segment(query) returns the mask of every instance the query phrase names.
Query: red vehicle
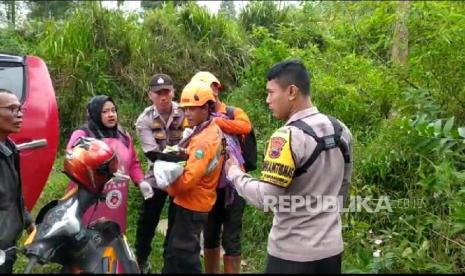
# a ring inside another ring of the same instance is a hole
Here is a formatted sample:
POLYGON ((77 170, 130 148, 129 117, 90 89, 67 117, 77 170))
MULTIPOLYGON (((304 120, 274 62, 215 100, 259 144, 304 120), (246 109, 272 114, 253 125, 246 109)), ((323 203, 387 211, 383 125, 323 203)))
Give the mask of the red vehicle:
POLYGON ((23 194, 26 206, 30 210, 33 208, 43 189, 53 166, 56 156, 59 139, 58 110, 55 94, 47 67, 43 60, 34 56, 27 56, 23 57, 3 54, 0 54, 0 88, 7 89, 15 93, 25 109, 23 117, 23 123, 20 132, 10 136, 20 149, 21 161, 21 173, 23 189, 23 194))

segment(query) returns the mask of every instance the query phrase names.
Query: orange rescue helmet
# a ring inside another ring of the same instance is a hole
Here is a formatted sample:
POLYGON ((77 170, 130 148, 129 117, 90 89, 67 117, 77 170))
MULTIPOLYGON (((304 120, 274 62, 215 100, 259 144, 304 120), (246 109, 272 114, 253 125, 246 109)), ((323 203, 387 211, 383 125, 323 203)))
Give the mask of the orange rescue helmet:
POLYGON ((206 83, 202 81, 195 81, 195 80, 188 83, 184 88, 181 95, 180 102, 180 107, 192 107, 197 106, 199 107, 205 105, 209 101, 216 102, 213 92, 210 86, 206 83))
POLYGON ((211 73, 207 71, 199 71, 192 77, 191 81, 201 81, 206 83, 209 85, 216 84, 219 89, 223 88, 223 86, 216 76, 211 73))

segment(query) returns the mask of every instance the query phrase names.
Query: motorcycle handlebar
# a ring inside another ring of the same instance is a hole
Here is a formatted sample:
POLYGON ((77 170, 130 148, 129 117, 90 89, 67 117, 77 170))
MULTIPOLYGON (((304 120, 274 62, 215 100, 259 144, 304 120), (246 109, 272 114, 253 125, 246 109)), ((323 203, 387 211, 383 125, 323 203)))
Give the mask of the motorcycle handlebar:
POLYGON ((31 273, 33 268, 38 261, 38 257, 36 256, 31 256, 23 272, 24 274, 28 274, 31 273))
MULTIPOLYGON (((33 255, 29 258, 29 260, 23 271, 23 273, 31 273, 33 268, 38 261, 38 257, 33 255)), ((2 265, 5 261, 6 253, 9 251, 13 250, 18 249, 18 248, 14 246, 3 250, 0 250, 0 265, 2 265)))

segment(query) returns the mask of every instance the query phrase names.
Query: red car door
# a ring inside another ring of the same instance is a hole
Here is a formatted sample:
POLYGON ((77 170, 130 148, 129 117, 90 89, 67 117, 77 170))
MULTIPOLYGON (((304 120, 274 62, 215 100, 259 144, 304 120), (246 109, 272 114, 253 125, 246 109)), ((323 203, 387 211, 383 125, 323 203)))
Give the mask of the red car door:
POLYGON ((59 139, 58 110, 54 91, 49 73, 44 61, 37 57, 33 56, 27 56, 23 57, 0 54, 0 88, 4 88, 13 92, 17 95, 24 107, 23 123, 20 132, 9 136, 19 146, 21 159, 20 163, 23 191, 26 207, 31 210, 40 196, 53 166, 56 156, 59 139))

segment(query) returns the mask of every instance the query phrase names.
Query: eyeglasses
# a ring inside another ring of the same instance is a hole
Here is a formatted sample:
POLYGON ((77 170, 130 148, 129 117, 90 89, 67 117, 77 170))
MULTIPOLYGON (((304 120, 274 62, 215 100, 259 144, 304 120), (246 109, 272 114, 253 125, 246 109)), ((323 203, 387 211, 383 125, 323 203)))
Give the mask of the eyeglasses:
POLYGON ((20 106, 15 105, 11 105, 9 106, 0 106, 0 108, 8 109, 11 113, 12 115, 17 116, 18 116, 19 112, 24 113, 25 109, 24 107, 20 105, 20 106))

